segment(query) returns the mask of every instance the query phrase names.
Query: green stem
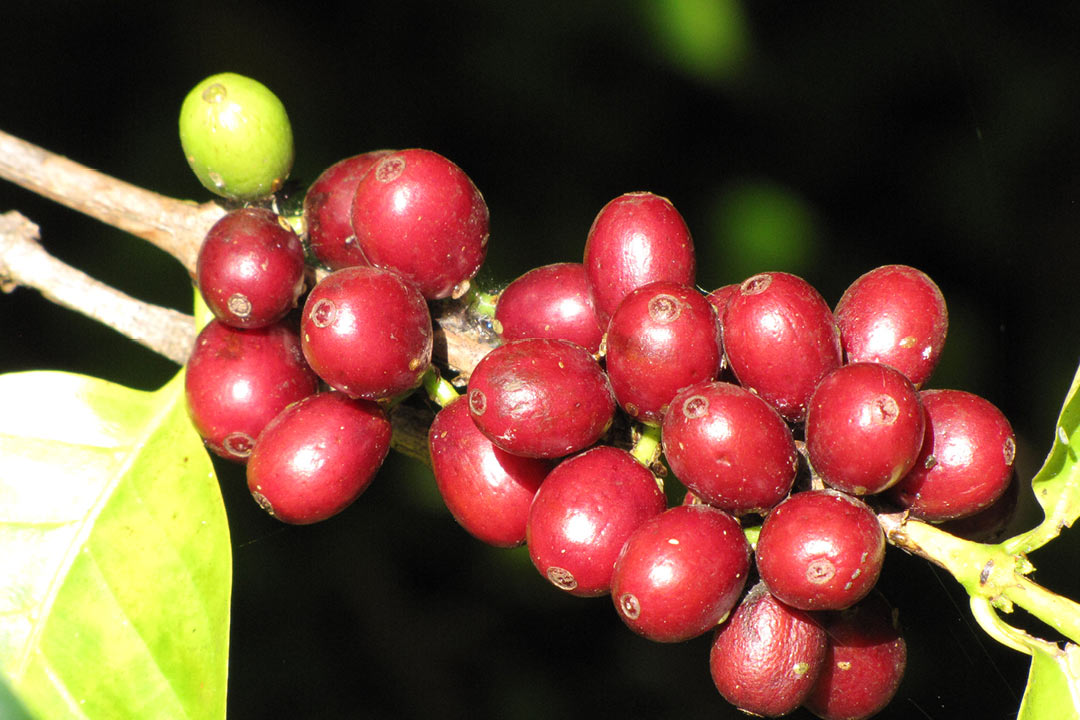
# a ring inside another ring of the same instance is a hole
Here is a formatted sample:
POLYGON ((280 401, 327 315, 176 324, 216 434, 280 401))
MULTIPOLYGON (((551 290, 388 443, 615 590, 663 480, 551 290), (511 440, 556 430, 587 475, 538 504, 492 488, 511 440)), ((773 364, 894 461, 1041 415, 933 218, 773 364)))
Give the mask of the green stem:
POLYGON ((1076 643, 1080 643, 1080 604, 1047 589, 1025 577, 1021 576, 1005 589, 1005 596, 1016 605, 1021 607, 1076 643))
POLYGON ((498 294, 486 293, 474 287, 470 291, 469 303, 472 310, 476 313, 483 316, 494 318, 498 298, 498 294))
POLYGON ((983 598, 1002 610, 1011 611, 1014 603, 1075 642, 1080 644, 1080 604, 1045 589, 1025 576, 1034 568, 1024 556, 1010 553, 1004 545, 985 545, 958 538, 932 525, 898 514, 879 514, 879 519, 890 543, 933 562, 947 570, 961 583, 972 598, 983 598))
POLYGON ((973 616, 983 630, 998 642, 1019 652, 1031 655, 1032 650, 1024 643, 1024 634, 1001 620, 990 602, 986 598, 978 597, 971 597, 969 603, 973 616))
POLYGON ((743 528, 743 533, 752 549, 756 549, 757 544, 761 529, 761 524, 749 526, 743 528))
POLYGON ((631 453, 635 459, 647 467, 651 468, 652 464, 658 460, 661 453, 661 442, 660 427, 641 424, 636 427, 636 438, 631 453))
POLYGON ((424 388, 431 400, 441 407, 445 407, 458 398, 460 395, 450 382, 444 379, 437 368, 432 364, 425 373, 422 380, 424 388))

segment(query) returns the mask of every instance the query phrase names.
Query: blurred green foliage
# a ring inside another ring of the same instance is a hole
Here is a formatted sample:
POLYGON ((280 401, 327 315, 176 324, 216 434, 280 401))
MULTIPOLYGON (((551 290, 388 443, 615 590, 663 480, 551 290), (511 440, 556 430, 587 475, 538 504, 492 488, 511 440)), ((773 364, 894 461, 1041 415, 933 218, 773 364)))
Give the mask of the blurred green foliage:
POLYGON ((638 0, 639 9, 660 51, 674 67, 707 84, 720 84, 738 77, 752 48, 749 30, 740 0, 638 0))

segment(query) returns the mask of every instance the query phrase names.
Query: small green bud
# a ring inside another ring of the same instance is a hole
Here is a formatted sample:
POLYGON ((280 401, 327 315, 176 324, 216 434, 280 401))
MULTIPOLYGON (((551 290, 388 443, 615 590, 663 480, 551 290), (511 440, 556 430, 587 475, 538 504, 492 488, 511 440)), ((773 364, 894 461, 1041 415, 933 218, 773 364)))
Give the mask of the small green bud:
POLYGON ((234 73, 222 73, 208 77, 191 90, 182 104, 179 122, 181 144, 187 161, 203 186, 216 194, 232 199, 251 200, 267 196, 278 190, 287 178, 292 166, 294 153, 291 127, 283 104, 269 89, 257 81, 234 73))

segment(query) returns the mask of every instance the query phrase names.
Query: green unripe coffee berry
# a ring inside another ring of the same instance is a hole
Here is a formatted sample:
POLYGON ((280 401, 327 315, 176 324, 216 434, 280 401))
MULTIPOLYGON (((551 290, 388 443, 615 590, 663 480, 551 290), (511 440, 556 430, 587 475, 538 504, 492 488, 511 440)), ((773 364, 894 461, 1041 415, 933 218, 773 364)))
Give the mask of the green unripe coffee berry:
POLYGON ((232 199, 251 200, 270 195, 281 187, 291 170, 294 154, 291 127, 283 104, 268 88, 253 79, 233 73, 221 73, 206 78, 191 90, 182 104, 179 122, 181 144, 187 161, 203 186, 216 194, 232 199))

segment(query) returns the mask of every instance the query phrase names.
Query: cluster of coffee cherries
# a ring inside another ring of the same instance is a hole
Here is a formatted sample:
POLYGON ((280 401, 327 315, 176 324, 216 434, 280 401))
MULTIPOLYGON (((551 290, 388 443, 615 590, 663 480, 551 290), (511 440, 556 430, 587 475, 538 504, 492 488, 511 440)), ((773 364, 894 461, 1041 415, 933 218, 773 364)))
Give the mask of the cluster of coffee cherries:
POLYGON ((905 669, 906 649, 895 611, 876 589, 887 545, 874 510, 897 509, 933 523, 982 516, 1001 504, 1012 481, 1015 441, 1009 422, 991 402, 962 390, 922 390, 942 352, 949 321, 938 286, 920 270, 904 265, 881 266, 854 280, 833 309, 806 280, 785 272, 764 272, 708 293, 698 290, 692 234, 671 201, 650 192, 627 192, 603 206, 585 235, 583 261, 540 266, 510 283, 494 300, 490 323, 503 341, 481 359, 458 391, 433 368, 430 302, 460 295, 483 263, 489 237, 488 209, 479 190, 456 164, 429 149, 365 152, 329 167, 306 192, 300 234, 269 208, 243 207, 227 213, 208 233, 199 256, 196 282, 215 318, 201 331, 187 369, 187 398, 193 422, 211 451, 246 465, 248 485, 258 504, 284 523, 310 524, 340 513, 367 488, 388 452, 391 432, 386 408, 422 386, 439 407, 427 437, 435 481, 450 513, 468 533, 495 547, 526 545, 534 566, 556 589, 581 597, 609 596, 620 619, 636 633, 659 642, 677 642, 714 632, 709 668, 721 696, 749 713, 776 718, 804 706, 823 719, 871 717, 891 701, 905 669), (676 478, 687 490, 684 503, 668 508, 663 479, 676 478))

